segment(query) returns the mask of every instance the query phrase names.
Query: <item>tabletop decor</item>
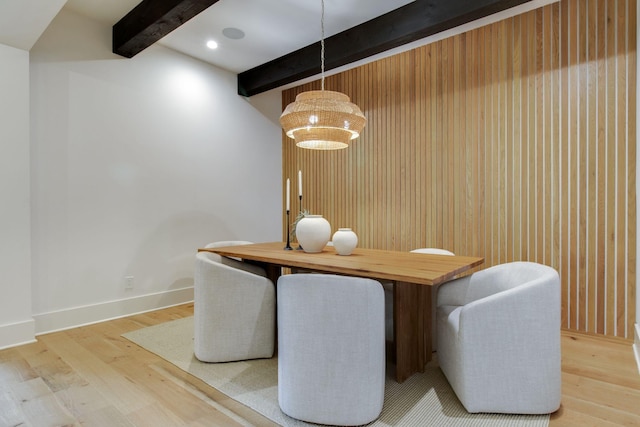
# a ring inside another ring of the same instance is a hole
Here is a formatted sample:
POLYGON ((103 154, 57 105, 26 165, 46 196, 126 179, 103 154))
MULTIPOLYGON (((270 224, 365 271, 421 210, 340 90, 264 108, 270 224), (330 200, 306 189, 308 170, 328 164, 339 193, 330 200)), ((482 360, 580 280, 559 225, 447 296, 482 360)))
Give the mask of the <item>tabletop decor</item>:
POLYGON ((290 214, 290 179, 287 179, 286 184, 286 212, 287 234, 287 239, 286 246, 283 248, 286 250, 291 250, 293 249, 290 244, 290 234, 289 230, 290 214))
MULTIPOLYGON (((287 233, 287 242, 284 248, 286 250, 292 250, 291 243, 292 238, 296 237, 296 228, 298 223, 304 216, 308 214, 308 211, 302 209, 302 173, 300 169, 298 172, 298 189, 299 207, 299 211, 292 225, 290 222, 290 179, 287 177, 286 184, 286 211, 287 233)), ((304 250, 298 240, 298 245, 297 250, 304 250)))
MULTIPOLYGON (((296 226, 298 221, 308 213, 307 210, 303 211, 302 206, 302 173, 300 169, 298 172, 298 185, 299 207, 299 213, 297 218, 296 219, 296 226)), ((301 245, 298 240, 298 245, 297 250, 303 250, 303 249, 302 245, 301 245)), ((295 235, 295 231, 294 229, 294 233, 295 235)))
POLYGON ((328 221, 321 215, 305 215, 296 223, 296 237, 305 252, 310 253, 316 253, 321 252, 328 242, 331 236, 331 227, 328 221))
POLYGON ((358 242, 358 238, 355 232, 353 232, 351 228, 339 228, 333 235, 332 239, 333 245, 337 253, 344 256, 350 255, 357 245, 358 242))
MULTIPOLYGON (((296 238, 296 231, 297 225, 301 219, 310 214, 311 213, 307 210, 305 209, 300 211, 294 219, 292 224, 291 225, 291 229, 290 234, 292 239, 296 238)), ((304 250, 298 241, 298 246, 296 249, 300 250, 304 250)))

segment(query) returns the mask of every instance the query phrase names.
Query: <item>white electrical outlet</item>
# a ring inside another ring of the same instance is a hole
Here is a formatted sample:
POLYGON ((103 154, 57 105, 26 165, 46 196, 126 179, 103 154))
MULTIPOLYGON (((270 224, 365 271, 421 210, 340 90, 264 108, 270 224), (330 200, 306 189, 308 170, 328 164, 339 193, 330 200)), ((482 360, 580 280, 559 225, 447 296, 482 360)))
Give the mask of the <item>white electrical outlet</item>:
POLYGON ((125 290, 133 290, 134 288, 134 276, 126 276, 124 277, 125 285, 125 290))

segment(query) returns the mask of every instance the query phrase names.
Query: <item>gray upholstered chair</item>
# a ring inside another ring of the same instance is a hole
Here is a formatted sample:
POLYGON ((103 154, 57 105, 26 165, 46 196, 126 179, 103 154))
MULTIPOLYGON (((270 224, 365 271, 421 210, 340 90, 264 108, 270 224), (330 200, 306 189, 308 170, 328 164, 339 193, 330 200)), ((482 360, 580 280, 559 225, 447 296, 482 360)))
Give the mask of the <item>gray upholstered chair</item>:
POLYGON ((380 283, 371 279, 323 274, 292 274, 279 277, 277 286, 278 302, 278 398, 280 407, 284 413, 294 418, 313 423, 335 425, 359 425, 366 424, 378 418, 383 406, 385 378, 384 303, 383 289, 380 283))
POLYGON ((513 262, 492 267, 441 285, 437 297, 438 360, 441 368, 462 404, 470 412, 541 414, 554 412, 559 408, 561 395, 560 308, 560 281, 557 271, 550 267, 532 262, 513 262))
MULTIPOLYGON (((273 357, 275 344, 275 288, 273 282, 267 278, 263 268, 237 260, 208 252, 199 252, 196 256, 194 284, 194 352, 198 359, 205 362, 222 362, 273 357)), ((252 243, 244 241, 224 241, 207 245, 207 247, 226 246, 252 243)))

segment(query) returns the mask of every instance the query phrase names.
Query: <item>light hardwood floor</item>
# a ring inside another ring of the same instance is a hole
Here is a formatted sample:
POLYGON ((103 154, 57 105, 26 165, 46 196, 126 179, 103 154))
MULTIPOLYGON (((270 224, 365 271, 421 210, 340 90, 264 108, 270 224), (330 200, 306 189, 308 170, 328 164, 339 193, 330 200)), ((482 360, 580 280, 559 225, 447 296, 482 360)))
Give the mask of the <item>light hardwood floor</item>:
MULTIPOLYGON (((0 426, 154 426, 276 426, 272 422, 163 360, 121 337, 124 332, 192 315, 193 305, 187 304, 166 309, 38 337, 38 342, 0 351, 0 426)), ((563 369, 563 393, 561 409, 551 417, 551 426, 640 426, 640 378, 629 341, 605 339, 564 332, 562 339, 563 369)))

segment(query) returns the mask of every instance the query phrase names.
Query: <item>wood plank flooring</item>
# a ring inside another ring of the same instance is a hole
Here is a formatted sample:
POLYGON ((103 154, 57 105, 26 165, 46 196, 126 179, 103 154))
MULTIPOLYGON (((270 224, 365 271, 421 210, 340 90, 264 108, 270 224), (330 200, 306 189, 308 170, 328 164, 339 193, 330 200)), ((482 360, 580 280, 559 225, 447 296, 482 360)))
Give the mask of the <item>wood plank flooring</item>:
MULTIPOLYGON (((55 333, 39 336, 38 342, 0 351, 0 426, 158 426, 277 426, 272 422, 163 360, 121 337, 125 332, 192 315, 193 304, 180 306, 55 333)), ((550 426, 640 426, 640 378, 629 341, 588 336, 564 332, 562 339, 563 365, 563 396, 561 409, 551 416, 550 426)))

